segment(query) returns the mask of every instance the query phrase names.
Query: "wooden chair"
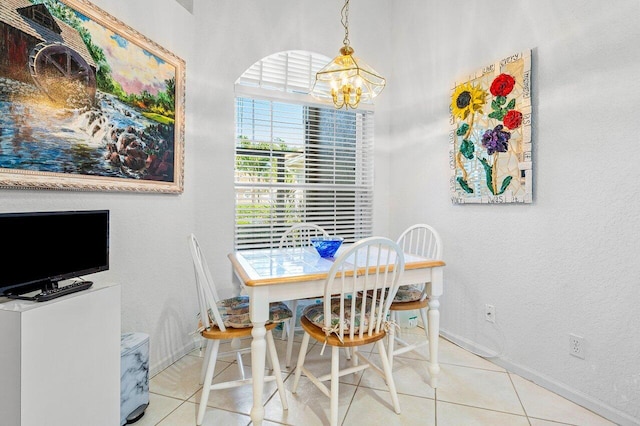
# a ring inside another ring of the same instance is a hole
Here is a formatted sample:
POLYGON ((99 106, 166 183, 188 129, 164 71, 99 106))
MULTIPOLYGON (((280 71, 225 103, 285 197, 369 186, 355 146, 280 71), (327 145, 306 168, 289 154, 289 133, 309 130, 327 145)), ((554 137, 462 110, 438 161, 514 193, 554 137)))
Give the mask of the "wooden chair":
MULTIPOLYGON (((299 223, 293 225, 287 229, 280 239, 279 244, 279 248, 301 248, 311 246, 311 238, 319 236, 330 236, 327 232, 318 225, 311 223, 299 223)), ((292 316, 290 320, 283 324, 282 340, 287 339, 287 348, 285 362, 286 367, 290 366, 292 354, 295 331, 302 329, 295 326, 297 319, 298 300, 285 301, 292 311, 292 316)))
MULTIPOLYGON (((410 285, 401 286, 395 296, 390 308, 390 320, 397 324, 399 320, 399 312, 417 310, 423 323, 426 340, 414 343, 409 343, 402 339, 400 334, 391 333, 388 346, 389 360, 392 367, 394 356, 411 351, 415 351, 419 354, 416 350, 428 344, 428 319, 427 314, 428 308, 427 287, 428 283, 418 283, 410 285)), ((442 245, 440 236, 434 228, 425 224, 415 224, 406 229, 396 241, 403 252, 433 259, 442 259, 442 245)))
POLYGON ((325 285, 323 304, 308 306, 300 320, 305 333, 299 354, 292 392, 296 393, 300 377, 303 372, 322 392, 330 398, 330 425, 338 425, 338 397, 340 377, 369 368, 384 378, 388 386, 394 411, 399 414, 400 408, 395 385, 384 342, 389 324, 386 319, 391 302, 398 288, 399 281, 404 269, 404 255, 395 242, 384 237, 371 237, 353 244, 339 256, 330 270, 325 285), (318 377, 311 373, 304 365, 308 345, 311 337, 324 344, 331 346, 331 373, 318 377), (382 369, 357 350, 359 346, 375 343, 380 356, 382 369), (340 370, 339 365, 340 348, 351 348, 351 367, 340 370), (330 379, 330 390, 323 382, 330 379))
MULTIPOLYGON (((199 307, 199 332, 203 338, 207 339, 207 345, 203 362, 203 388, 196 420, 196 425, 201 425, 205 414, 210 391, 252 384, 252 378, 245 378, 240 352, 250 351, 250 348, 236 349, 232 342, 232 352, 219 353, 220 342, 224 340, 232 340, 251 336, 252 329, 249 317, 247 296, 241 296, 223 300, 219 299, 211 274, 196 238, 193 234, 189 235, 189 244, 194 266, 199 307), (236 352, 241 379, 225 382, 213 383, 213 377, 217 358, 236 352)), ((282 404, 284 410, 288 409, 283 381, 277 354, 271 330, 280 322, 290 319, 290 310, 282 303, 271 304, 270 315, 270 323, 266 325, 266 337, 268 353, 273 370, 273 376, 265 376, 265 381, 276 381, 282 404)))

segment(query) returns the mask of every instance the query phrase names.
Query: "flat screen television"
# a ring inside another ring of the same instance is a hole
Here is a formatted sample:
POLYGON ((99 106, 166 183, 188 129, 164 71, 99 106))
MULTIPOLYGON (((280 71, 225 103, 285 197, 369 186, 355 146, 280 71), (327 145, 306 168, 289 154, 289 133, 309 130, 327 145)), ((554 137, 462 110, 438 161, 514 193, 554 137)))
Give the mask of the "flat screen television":
POLYGON ((0 297, 14 296, 40 290, 56 288, 59 281, 80 277, 109 269, 109 210, 88 210, 86 211, 62 211, 15 213, 0 213, 0 290, 0 297))

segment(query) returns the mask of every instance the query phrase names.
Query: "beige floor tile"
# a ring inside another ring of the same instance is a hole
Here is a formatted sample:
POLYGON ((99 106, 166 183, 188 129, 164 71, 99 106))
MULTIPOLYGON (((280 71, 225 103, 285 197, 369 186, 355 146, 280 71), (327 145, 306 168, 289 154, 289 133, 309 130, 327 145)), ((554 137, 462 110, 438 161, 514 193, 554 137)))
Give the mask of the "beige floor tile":
MULTIPOLYGON (((426 342, 427 338, 422 328, 417 327, 413 328, 408 328, 402 329, 398 332, 396 329, 397 337, 409 344, 421 343, 426 342)), ((398 357, 413 359, 417 359, 425 361, 429 359, 429 349, 427 344, 415 349, 395 356, 398 357)), ((395 350, 402 348, 404 346, 397 341, 393 344, 395 350)), ((387 346, 387 341, 385 341, 385 345, 387 346)))
MULTIPOLYGON (((183 399, 188 399, 201 387, 200 383, 200 377, 202 362, 202 358, 194 356, 185 356, 155 376, 150 381, 150 392, 183 399)), ((229 363, 221 361, 216 366, 215 374, 217 374, 231 365, 229 363)))
POLYGON ((470 367, 505 372, 505 369, 492 363, 491 361, 480 356, 474 354, 441 337, 439 340, 439 362, 470 367))
MULTIPOLYGON (((473 354, 440 337, 439 342, 439 358, 441 369, 438 389, 434 391, 429 385, 428 360, 411 352, 396 357, 393 370, 402 412, 399 416, 393 410, 386 384, 382 378, 370 370, 342 377, 340 387, 340 418, 344 426, 361 424, 364 419, 375 419, 375 424, 394 425, 435 425, 442 426, 486 426, 510 426, 615 425, 596 414, 516 375, 508 373, 488 360, 473 354)), ((193 426, 201 392, 199 381, 204 351, 195 349, 150 380, 150 405, 137 425, 193 426)), ((297 332, 295 338, 294 351, 291 368, 285 369, 283 365, 286 351, 286 340, 280 340, 280 333, 275 334, 276 347, 282 368, 289 409, 283 410, 275 382, 266 382, 263 402, 265 406, 265 425, 315 426, 328 424, 330 400, 303 375, 297 394, 291 394, 297 357, 303 333, 297 332)), ((212 392, 208 402, 204 425, 249 425, 252 402, 252 387, 248 386, 212 392)), ((322 344, 311 340, 305 365, 315 373, 329 373, 331 347, 326 347, 324 355, 320 355, 322 344)), ((216 369, 216 381, 239 377, 236 361, 232 356, 218 362, 216 369)), ((425 337, 421 328, 402 329, 404 339, 422 341, 425 337)), ((372 344, 360 350, 379 365, 379 357, 372 344)), ((251 359, 248 353, 243 356, 247 377, 251 375, 251 359)), ((340 367, 346 367, 349 362, 341 351, 340 367)), ((240 340, 241 347, 250 347, 251 338, 240 340)), ((232 348, 228 342, 221 345, 221 352, 232 348)), ((428 346, 421 353, 428 358, 428 346)))
MULTIPOLYGON (((251 384, 247 384, 239 387, 211 391, 208 400, 207 406, 215 408, 222 409, 249 415, 253 404, 253 393, 251 384)), ((224 371, 214 379, 213 383, 241 379, 238 370, 232 366, 224 371)), ((277 386, 275 380, 264 383, 263 404, 272 397, 274 393, 277 393, 277 386)), ((199 403, 201 398, 202 390, 200 390, 188 401, 199 403)), ((252 372, 250 367, 245 366, 245 376, 249 379, 251 376, 252 372)), ((286 376, 283 375, 283 381, 286 376)))
POLYGON ((471 368, 445 364, 441 364, 441 369, 436 397, 438 401, 450 402, 521 415, 525 414, 509 377, 507 373, 471 368))
POLYGON ((436 424, 435 419, 435 401, 431 399, 415 397, 401 394, 398 397, 402 414, 395 414, 389 392, 378 390, 358 387, 353 400, 346 415, 344 425, 357 425, 367 423, 363 419, 369 419, 368 424, 377 425, 410 425, 431 426, 436 424))
MULTIPOLYGON (((242 426, 249 425, 251 419, 247 416, 223 410, 212 409, 208 409, 203 420, 202 426, 242 426)), ((159 426, 195 426, 198 405, 190 402, 186 402, 157 425, 159 426)))
POLYGON ((533 426, 564 426, 568 425, 566 423, 562 423, 545 420, 537 419, 533 418, 529 418, 530 425, 533 426))
POLYGON ((153 426, 157 424, 171 413, 182 404, 185 402, 181 399, 178 399, 152 393, 149 393, 149 405, 146 409, 142 418, 136 422, 135 421, 136 426, 153 426))
MULTIPOLYGON (((444 363, 498 371, 506 371, 505 369, 480 356, 474 354, 441 337, 438 339, 438 353, 439 363, 444 363)), ((402 329, 401 338, 409 343, 417 343, 425 341, 427 339, 423 329, 420 327, 402 329)), ((429 360, 429 346, 425 345, 414 350, 396 356, 400 357, 424 360, 429 360)))
POLYGON ((494 426, 530 426, 526 417, 512 414, 455 404, 437 401, 437 422, 438 426, 485 426, 489 425, 494 426))
MULTIPOLYGON (((435 391, 429 384, 428 361, 404 358, 398 358, 394 360, 393 373, 394 381, 398 393, 413 396, 423 397, 435 399, 435 391)), ((364 372, 361 380, 359 386, 377 389, 387 391, 388 388, 384 378, 368 368, 364 372)), ((382 368, 378 353, 373 353, 370 358, 375 364, 382 368)))
POLYGON ((588 410, 552 392, 551 392, 532 382, 524 379, 517 375, 511 374, 514 385, 528 416, 540 419, 579 425, 600 426, 613 426, 615 424, 588 410))
MULTIPOLYGON (((291 390, 293 383, 293 375, 285 383, 287 394, 288 410, 283 410, 279 394, 276 393, 270 401, 265 405, 265 419, 289 425, 310 426, 319 426, 328 424, 330 416, 330 400, 310 381, 305 376, 301 376, 299 385, 296 394, 292 394, 291 390)), ((348 384, 340 383, 339 390, 339 423, 341 424, 357 387, 348 384)))
MULTIPOLYGON (((305 359, 304 366, 314 375, 318 376, 330 373, 331 365, 331 347, 327 345, 323 353, 321 356, 322 344, 316 344, 309 349, 305 359)), ((340 377, 340 383, 344 383, 348 384, 357 385, 362 377, 362 372, 352 374, 340 377)), ((340 350, 340 360, 339 365, 341 369, 348 367, 351 361, 347 359, 343 350, 340 350)), ((364 352, 368 356, 370 352, 364 352)), ((294 374, 290 374, 292 380, 294 374)))

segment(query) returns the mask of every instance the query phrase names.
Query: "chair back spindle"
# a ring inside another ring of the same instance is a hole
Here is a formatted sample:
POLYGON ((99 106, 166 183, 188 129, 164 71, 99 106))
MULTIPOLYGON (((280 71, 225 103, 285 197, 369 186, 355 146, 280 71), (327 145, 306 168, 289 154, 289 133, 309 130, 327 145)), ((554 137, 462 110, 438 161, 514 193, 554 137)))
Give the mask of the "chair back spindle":
POLYGON ((191 251, 195 274, 200 313, 200 320, 204 329, 207 330, 211 328, 212 320, 221 331, 227 331, 217 305, 219 299, 212 276, 195 235, 191 234, 189 237, 189 246, 191 251), (211 313, 214 318, 209 318, 211 313))
POLYGON ((387 324, 387 314, 398 288, 399 281, 404 269, 404 254, 396 243, 386 238, 372 237, 360 241, 350 247, 337 259, 329 272, 324 296, 326 300, 339 298, 339 320, 338 324, 331 324, 331 303, 324 303, 324 333, 333 333, 343 340, 346 332, 349 338, 370 336, 381 331, 387 324))
POLYGON ((329 235, 326 231, 316 224, 310 223, 299 223, 293 225, 285 231, 279 242, 279 248, 294 248, 312 246, 311 238, 321 236, 328 237, 329 235))

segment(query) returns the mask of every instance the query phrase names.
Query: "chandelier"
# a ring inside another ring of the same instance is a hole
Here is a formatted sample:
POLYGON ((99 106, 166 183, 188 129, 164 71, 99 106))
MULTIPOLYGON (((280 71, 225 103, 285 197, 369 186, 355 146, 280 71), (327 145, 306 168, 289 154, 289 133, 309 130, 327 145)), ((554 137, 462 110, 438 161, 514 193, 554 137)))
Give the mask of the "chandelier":
POLYGON ((340 50, 340 55, 336 57, 316 74, 316 80, 311 94, 322 100, 331 100, 336 108, 357 108, 360 102, 367 103, 372 103, 373 99, 385 88, 386 80, 364 62, 353 56, 354 50, 350 45, 348 24, 349 0, 346 0, 341 12, 341 22, 345 30, 345 36, 343 40, 343 46, 340 50))

